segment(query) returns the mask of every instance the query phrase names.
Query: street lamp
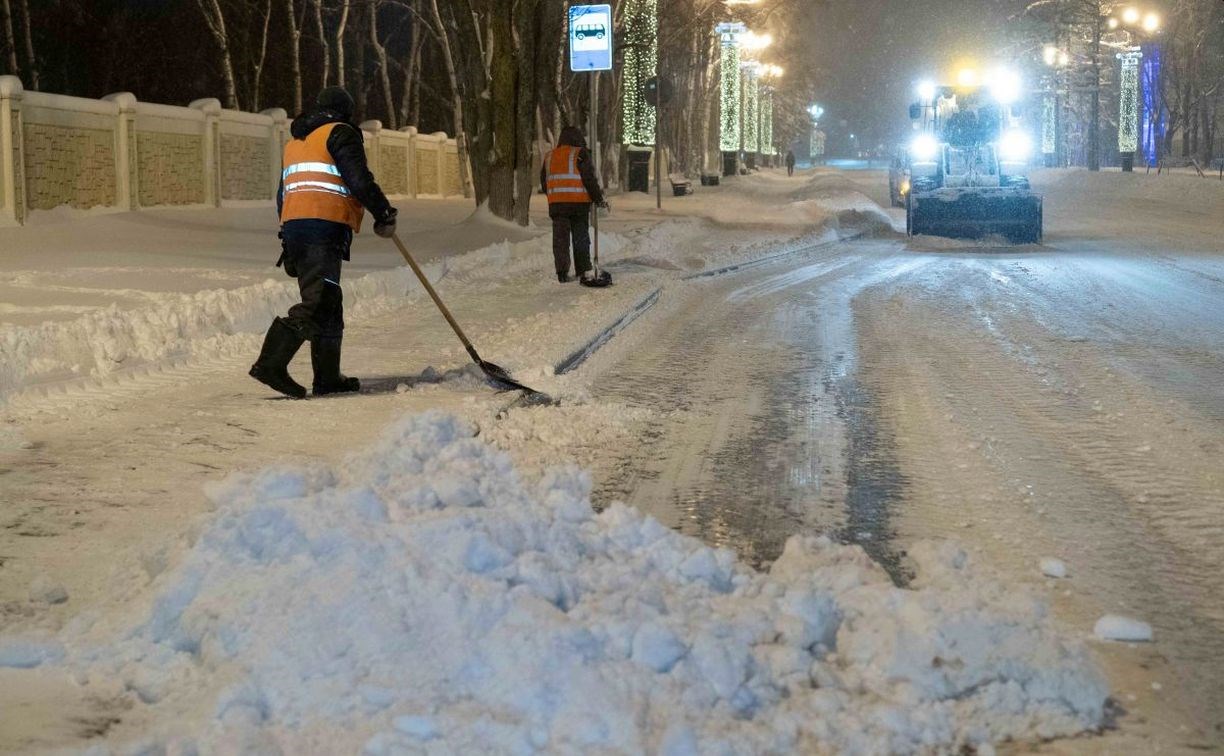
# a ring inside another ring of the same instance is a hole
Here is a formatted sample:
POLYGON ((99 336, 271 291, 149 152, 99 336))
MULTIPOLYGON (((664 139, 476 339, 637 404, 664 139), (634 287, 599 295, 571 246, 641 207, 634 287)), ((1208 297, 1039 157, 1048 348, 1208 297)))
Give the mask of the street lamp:
POLYGON ((1061 90, 1066 69, 1070 62, 1070 54, 1052 43, 1043 47, 1042 58, 1047 67, 1046 84, 1042 102, 1043 107, 1042 118, 1042 151, 1047 167, 1053 167, 1059 163, 1059 145, 1061 141, 1062 115, 1061 90))
POLYGON ((1134 6, 1123 7, 1120 16, 1111 16, 1106 24, 1122 39, 1113 41, 1112 45, 1121 49, 1116 56, 1120 60, 1118 139, 1118 148, 1124 173, 1133 171, 1134 158, 1139 146, 1139 69, 1143 54, 1142 49, 1133 43, 1136 37, 1156 35, 1160 29, 1160 17, 1156 12, 1134 6))

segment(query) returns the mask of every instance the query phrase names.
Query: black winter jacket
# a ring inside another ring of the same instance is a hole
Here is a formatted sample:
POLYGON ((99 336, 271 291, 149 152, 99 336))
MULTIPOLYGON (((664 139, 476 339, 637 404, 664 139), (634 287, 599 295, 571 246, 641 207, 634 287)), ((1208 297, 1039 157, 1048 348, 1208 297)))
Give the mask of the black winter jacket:
MULTIPOLYGON (((353 195, 371 214, 376 223, 386 219, 392 211, 392 206, 369 170, 364 149, 362 132, 341 116, 328 110, 314 110, 300 115, 291 124, 291 136, 296 139, 303 139, 317 129, 330 123, 342 124, 331 131, 326 146, 345 184, 353 195)), ((351 238, 351 231, 345 224, 319 219, 300 219, 285 222, 282 226, 282 236, 285 240, 302 242, 315 241, 344 243, 345 249, 344 259, 348 259, 347 243, 351 238)), ((283 179, 277 193, 278 218, 283 206, 283 179)))

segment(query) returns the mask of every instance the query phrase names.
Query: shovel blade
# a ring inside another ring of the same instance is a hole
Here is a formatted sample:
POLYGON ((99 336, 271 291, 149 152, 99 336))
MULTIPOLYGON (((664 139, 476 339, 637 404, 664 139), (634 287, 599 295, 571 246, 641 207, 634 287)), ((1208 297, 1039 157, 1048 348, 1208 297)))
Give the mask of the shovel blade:
POLYGON ((505 368, 487 361, 481 360, 477 363, 481 369, 488 378, 492 381, 507 388, 521 390, 533 395, 541 393, 515 380, 505 368))

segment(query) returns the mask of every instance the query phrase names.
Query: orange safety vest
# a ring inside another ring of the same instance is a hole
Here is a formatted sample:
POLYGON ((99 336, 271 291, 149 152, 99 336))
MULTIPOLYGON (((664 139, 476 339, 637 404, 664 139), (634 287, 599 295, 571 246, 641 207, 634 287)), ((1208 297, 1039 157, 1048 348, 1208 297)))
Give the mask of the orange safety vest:
POLYGON ((282 223, 298 219, 320 219, 346 224, 355 232, 359 232, 364 213, 362 205, 352 196, 327 148, 328 138, 338 123, 330 123, 315 129, 304 139, 292 139, 284 148, 282 181, 284 189, 280 219, 282 223))
POLYGON ((546 178, 547 199, 550 205, 554 203, 591 203, 592 199, 584 186, 577 164, 580 148, 567 145, 559 145, 548 156, 548 172, 546 178))

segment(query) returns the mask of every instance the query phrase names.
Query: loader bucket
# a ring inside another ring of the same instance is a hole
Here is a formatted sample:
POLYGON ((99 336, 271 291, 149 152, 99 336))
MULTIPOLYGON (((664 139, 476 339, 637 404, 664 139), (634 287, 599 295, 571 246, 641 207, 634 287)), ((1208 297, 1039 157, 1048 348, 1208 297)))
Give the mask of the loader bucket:
POLYGON ((907 214, 907 230, 910 235, 929 235, 955 238, 978 239, 994 235, 1001 236, 1013 243, 1039 243, 1042 237, 1042 198, 1026 189, 1006 188, 946 188, 910 195, 907 214))

